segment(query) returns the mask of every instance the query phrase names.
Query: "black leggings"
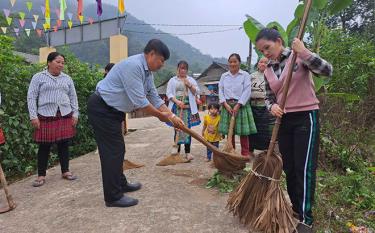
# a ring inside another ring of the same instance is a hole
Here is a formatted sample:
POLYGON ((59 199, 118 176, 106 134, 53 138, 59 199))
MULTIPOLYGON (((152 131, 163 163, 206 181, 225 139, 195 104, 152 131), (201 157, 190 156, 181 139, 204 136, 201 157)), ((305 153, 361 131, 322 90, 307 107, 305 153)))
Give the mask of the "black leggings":
MULTIPOLYGON (((191 144, 184 144, 184 147, 185 153, 190 153, 191 149, 191 144)), ((178 153, 180 153, 181 149, 181 144, 179 144, 178 147, 178 153)))
POLYGON ((287 190, 293 206, 293 210, 299 215, 299 220, 304 222, 305 224, 310 225, 313 223, 312 207, 314 200, 316 177, 317 162, 319 147, 319 117, 318 110, 314 110, 312 111, 297 112, 287 113, 283 115, 279 133, 279 148, 282 155, 283 163, 283 169, 286 175, 287 186, 287 190))
MULTIPOLYGON (((39 144, 38 157, 38 176, 46 176, 46 170, 48 165, 48 161, 50 150, 50 149, 52 145, 51 143, 45 144, 39 144)), ((57 143, 58 155, 60 163, 62 173, 69 172, 69 142, 67 141, 62 141, 64 142, 59 142, 57 143)))

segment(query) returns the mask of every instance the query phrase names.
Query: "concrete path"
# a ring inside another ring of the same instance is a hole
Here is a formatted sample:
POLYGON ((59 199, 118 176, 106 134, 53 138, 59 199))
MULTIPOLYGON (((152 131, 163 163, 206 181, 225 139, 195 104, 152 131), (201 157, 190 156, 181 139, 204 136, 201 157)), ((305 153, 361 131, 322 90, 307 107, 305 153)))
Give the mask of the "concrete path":
MULTIPOLYGON (((108 208, 104 207, 99 159, 97 154, 90 153, 71 161, 71 170, 80 177, 78 181, 71 182, 61 179, 59 166, 49 169, 45 186, 36 189, 30 185, 36 176, 27 178, 10 186, 11 191, 18 206, 14 211, 0 215, 0 233, 63 232, 124 232, 128 233, 133 232, 141 233, 145 232, 170 233, 182 232, 207 233, 211 232, 234 233, 243 233, 248 232, 225 208, 228 195, 222 194, 215 190, 206 189, 205 184, 214 171, 205 161, 205 147, 193 140, 192 149, 195 160, 191 163, 165 167, 158 167, 154 165, 171 151, 173 130, 154 118, 130 119, 130 128, 138 129, 125 137, 127 153, 125 157, 134 162, 145 164, 143 168, 130 170, 125 172, 130 181, 139 181, 144 185, 141 190, 129 195, 138 198, 140 202, 137 206, 129 208, 108 208)), ((4 197, 1 189, 0 202, 4 204, 4 197)), ((200 132, 201 128, 196 126, 195 130, 200 132)))

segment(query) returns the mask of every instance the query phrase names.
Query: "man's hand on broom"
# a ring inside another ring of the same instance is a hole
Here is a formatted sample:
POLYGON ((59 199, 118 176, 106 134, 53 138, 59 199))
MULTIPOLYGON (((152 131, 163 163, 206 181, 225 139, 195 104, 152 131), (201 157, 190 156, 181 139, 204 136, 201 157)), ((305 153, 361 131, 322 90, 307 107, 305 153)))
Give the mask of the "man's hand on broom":
POLYGON ((161 114, 159 118, 159 120, 164 122, 168 122, 172 123, 175 128, 182 128, 180 127, 184 125, 184 122, 178 117, 174 114, 170 112, 161 112, 161 114))
POLYGON ((273 104, 271 108, 271 114, 274 116, 281 118, 284 113, 284 112, 280 107, 278 104, 273 104))

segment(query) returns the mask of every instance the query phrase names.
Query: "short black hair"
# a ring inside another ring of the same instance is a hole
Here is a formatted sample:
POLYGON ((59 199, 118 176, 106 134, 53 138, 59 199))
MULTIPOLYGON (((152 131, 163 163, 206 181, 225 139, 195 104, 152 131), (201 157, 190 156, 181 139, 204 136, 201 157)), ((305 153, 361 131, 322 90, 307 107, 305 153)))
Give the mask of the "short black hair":
POLYGON ((168 60, 170 56, 170 52, 168 48, 161 40, 157 39, 151 39, 147 44, 145 48, 144 49, 144 53, 147 54, 153 51, 159 55, 163 56, 164 58, 164 60, 168 60))
POLYGON ((276 39, 281 39, 283 45, 285 45, 285 43, 278 30, 277 27, 272 27, 274 28, 264 28, 260 30, 256 37, 256 42, 257 42, 261 39, 263 39, 275 42, 278 40, 276 39))
POLYGON ((182 60, 178 62, 177 67, 177 68, 181 67, 179 66, 182 65, 186 66, 187 71, 189 68, 189 66, 187 62, 188 61, 182 60))
POLYGON ((220 105, 216 103, 212 103, 208 105, 208 110, 212 109, 216 109, 219 110, 220 109, 220 105))
POLYGON ((110 71, 115 64, 113 63, 109 63, 105 66, 104 70, 108 72, 110 71))
POLYGON ((236 56, 236 58, 239 62, 240 63, 241 63, 241 59, 240 55, 236 53, 232 53, 228 58, 228 60, 229 62, 230 58, 234 56, 235 58, 236 56))
POLYGON ((63 57, 65 61, 65 56, 57 52, 51 52, 47 57, 47 63, 50 62, 51 62, 57 58, 59 56, 63 57))

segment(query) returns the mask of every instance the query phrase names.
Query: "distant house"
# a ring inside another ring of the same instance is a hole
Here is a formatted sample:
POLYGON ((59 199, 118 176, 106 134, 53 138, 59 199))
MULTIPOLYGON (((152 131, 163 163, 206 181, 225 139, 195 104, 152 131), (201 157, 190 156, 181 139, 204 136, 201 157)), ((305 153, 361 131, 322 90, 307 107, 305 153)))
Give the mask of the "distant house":
POLYGON ((21 52, 13 51, 13 54, 16 55, 17 55, 24 58, 27 63, 32 64, 38 64, 39 62, 39 56, 37 55, 29 54, 21 52))
POLYGON ((230 70, 227 64, 220 63, 216 62, 213 62, 197 79, 199 85, 205 87, 201 89, 201 94, 200 92, 203 108, 205 110, 207 106, 212 103, 219 103, 218 87, 220 79, 222 74, 230 70))

